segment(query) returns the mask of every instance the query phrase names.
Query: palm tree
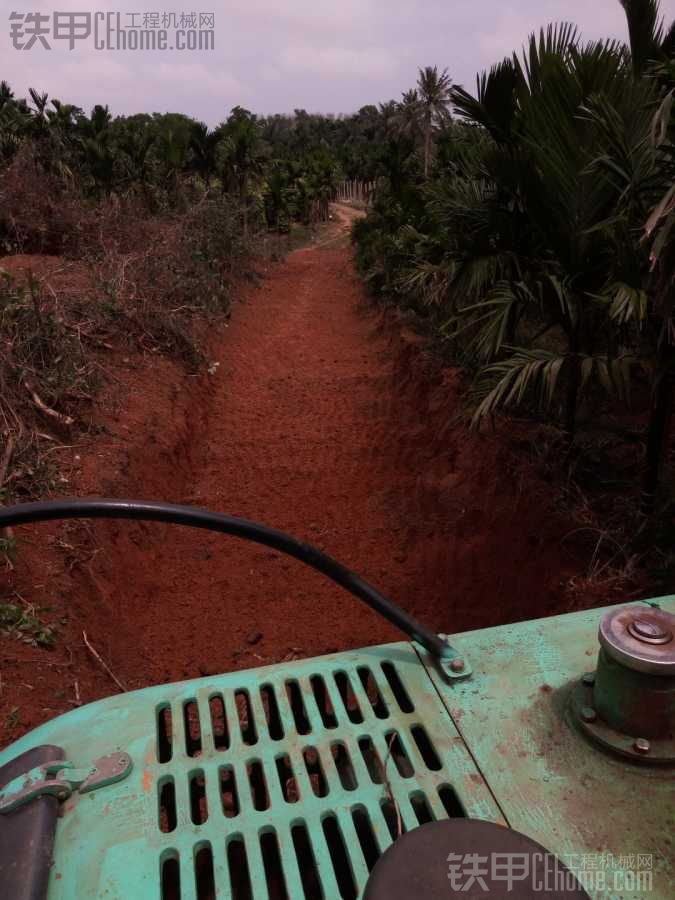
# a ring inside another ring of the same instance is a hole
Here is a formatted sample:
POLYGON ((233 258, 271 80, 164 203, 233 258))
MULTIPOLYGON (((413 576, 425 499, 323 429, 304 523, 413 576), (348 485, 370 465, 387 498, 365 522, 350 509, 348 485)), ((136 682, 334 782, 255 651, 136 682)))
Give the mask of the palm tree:
POLYGON ((4 80, 0 81, 0 109, 2 109, 7 103, 11 103, 14 99, 14 95, 12 91, 8 82, 4 80))
POLYGON ((249 182, 252 175, 258 174, 262 169, 264 150, 261 142, 257 117, 244 108, 237 106, 232 111, 226 123, 222 128, 223 140, 220 146, 220 163, 225 184, 229 175, 233 177, 237 185, 244 238, 248 235, 249 182))
POLYGON ((643 75, 652 64, 673 56, 675 49, 675 20, 666 30, 662 17, 660 19, 659 0, 619 0, 626 13, 629 35, 632 65, 637 76, 643 75))
POLYGON ((478 99, 457 90, 453 93, 457 110, 470 120, 489 129, 496 143, 482 161, 480 177, 467 193, 468 205, 456 204, 453 215, 458 234, 458 275, 469 267, 471 286, 478 286, 478 297, 457 312, 488 364, 481 367, 476 383, 477 422, 502 407, 533 397, 550 406, 562 390, 563 423, 571 446, 575 435, 577 411, 583 389, 591 377, 623 399, 632 359, 619 353, 607 338, 609 304, 598 299, 607 289, 608 262, 616 252, 616 237, 607 223, 613 220, 618 193, 613 181, 600 177, 591 164, 606 152, 606 136, 592 115, 583 115, 584 106, 601 94, 629 122, 638 140, 645 137, 648 121, 639 111, 646 99, 645 89, 635 84, 619 44, 609 41, 580 45, 574 27, 562 25, 532 37, 522 60, 506 61, 479 81, 478 99), (518 322, 531 322, 532 328, 517 330, 518 322))
POLYGON ((419 69, 417 88, 419 96, 422 113, 424 137, 424 177, 428 178, 430 165, 433 127, 447 118, 452 83, 447 69, 439 73, 437 66, 419 69))

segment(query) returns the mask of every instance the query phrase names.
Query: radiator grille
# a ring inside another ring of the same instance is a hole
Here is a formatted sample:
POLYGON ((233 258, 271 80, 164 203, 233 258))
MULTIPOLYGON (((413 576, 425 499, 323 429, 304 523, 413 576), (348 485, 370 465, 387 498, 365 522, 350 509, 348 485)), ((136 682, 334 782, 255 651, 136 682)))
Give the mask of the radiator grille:
MULTIPOLYGON (((399 834, 432 820, 467 814, 458 787, 462 773, 448 763, 461 744, 432 691, 419 689, 428 676, 409 654, 398 663, 379 654, 365 663, 362 654, 352 662, 319 660, 305 672, 268 674, 255 685, 228 675, 231 687, 213 691, 202 690, 169 703, 159 703, 156 713, 156 760, 161 774, 157 782, 157 828, 165 842, 158 857, 163 899, 227 897, 239 900, 302 898, 312 900, 359 897, 374 863, 399 834)), ((469 773, 475 787, 481 776, 469 773)))
POLYGON ((500 813, 413 646, 402 643, 130 692, 81 708, 42 726, 41 741, 64 747, 69 760, 93 759, 119 749, 129 753, 135 765, 125 781, 66 801, 59 821, 49 887, 49 900, 104 897, 108 900, 281 900, 331 900, 361 897, 372 866, 397 835, 436 818, 467 815, 500 822, 500 813))

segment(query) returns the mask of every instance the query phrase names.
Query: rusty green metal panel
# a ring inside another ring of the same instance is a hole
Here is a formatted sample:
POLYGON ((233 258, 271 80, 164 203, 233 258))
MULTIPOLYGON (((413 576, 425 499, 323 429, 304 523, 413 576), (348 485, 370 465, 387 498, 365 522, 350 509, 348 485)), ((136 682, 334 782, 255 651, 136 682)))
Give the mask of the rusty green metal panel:
MULTIPOLYGON (((567 714, 570 693, 584 673, 594 670, 598 653, 598 625, 605 610, 593 610, 450 636, 454 646, 469 659, 474 672, 470 680, 450 684, 429 664, 428 669, 450 714, 511 827, 531 836, 582 874, 594 866, 606 867, 608 883, 631 885, 641 853, 643 869, 653 864, 653 887, 597 892, 595 896, 625 900, 666 900, 675 897, 675 770, 671 767, 646 767, 619 760, 590 744, 571 723, 567 714)), ((675 612, 675 597, 655 601, 666 611, 675 612)))
POLYGON ((504 822, 489 790, 451 720, 412 645, 402 643, 152 688, 122 695, 77 709, 40 727, 0 753, 0 766, 29 748, 46 743, 64 747, 66 758, 81 767, 110 752, 125 750, 134 766, 123 782, 66 800, 57 828, 54 863, 49 886, 49 900, 104 897, 108 900, 159 900, 163 872, 174 866, 172 881, 180 875, 180 900, 213 896, 204 884, 199 852, 209 850, 218 898, 287 896, 294 900, 361 896, 373 861, 390 845, 399 826, 408 831, 424 821, 457 815, 504 822), (163 791, 168 784, 174 796, 174 821, 160 811, 163 791), (158 724, 166 710, 171 710, 171 748, 158 724), (314 858, 314 882, 302 884, 309 856, 314 858), (247 868, 250 892, 235 882, 247 868), (308 846, 297 850, 298 826, 308 846))
MULTIPOLYGON (((588 891, 602 900, 664 900, 675 896, 675 784, 673 767, 649 768, 615 758, 591 745, 567 718, 568 698, 583 674, 595 669, 601 609, 452 636, 452 642, 471 664, 471 678, 452 681, 414 646, 401 643, 146 689, 118 696, 75 710, 36 729, 0 753, 0 766, 32 747, 50 743, 64 748, 65 758, 84 770, 95 760, 120 750, 130 755, 134 767, 124 780, 66 800, 58 824, 48 900, 103 897, 116 900, 174 898, 178 876, 182 900, 211 896, 204 872, 221 898, 287 896, 294 900, 361 896, 371 867, 397 834, 430 819, 463 815, 508 824, 539 842, 582 876, 590 865, 611 860, 628 885, 639 853, 654 860, 651 890, 588 891), (167 812, 166 787, 173 792, 173 822, 167 812), (235 881, 247 870, 248 894, 235 881), (171 884, 162 894, 162 877, 169 871, 171 884), (207 851, 211 874, 199 860, 207 851), (170 742, 166 726, 167 710, 171 715, 170 742)), ((658 602, 675 612, 675 597, 658 602)))

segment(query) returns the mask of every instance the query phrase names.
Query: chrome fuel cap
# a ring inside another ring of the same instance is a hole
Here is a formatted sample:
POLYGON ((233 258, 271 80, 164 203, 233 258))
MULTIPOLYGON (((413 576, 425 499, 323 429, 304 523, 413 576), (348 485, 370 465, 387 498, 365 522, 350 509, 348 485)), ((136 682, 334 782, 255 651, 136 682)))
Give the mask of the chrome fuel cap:
POLYGON ((675 616, 656 607, 648 606, 629 606, 614 610, 606 614, 600 623, 599 640, 608 656, 631 670, 654 675, 675 676, 675 616))

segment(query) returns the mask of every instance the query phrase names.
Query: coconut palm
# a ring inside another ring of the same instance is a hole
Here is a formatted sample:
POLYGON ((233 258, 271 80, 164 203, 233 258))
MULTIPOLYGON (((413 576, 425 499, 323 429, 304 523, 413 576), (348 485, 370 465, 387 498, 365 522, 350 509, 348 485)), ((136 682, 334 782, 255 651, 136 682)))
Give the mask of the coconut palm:
POLYGON ((446 120, 449 114, 448 109, 452 84, 451 79, 446 69, 439 73, 438 68, 429 66, 419 70, 417 89, 422 115, 424 139, 424 175, 426 179, 429 175, 432 147, 432 139, 434 127, 446 120))

